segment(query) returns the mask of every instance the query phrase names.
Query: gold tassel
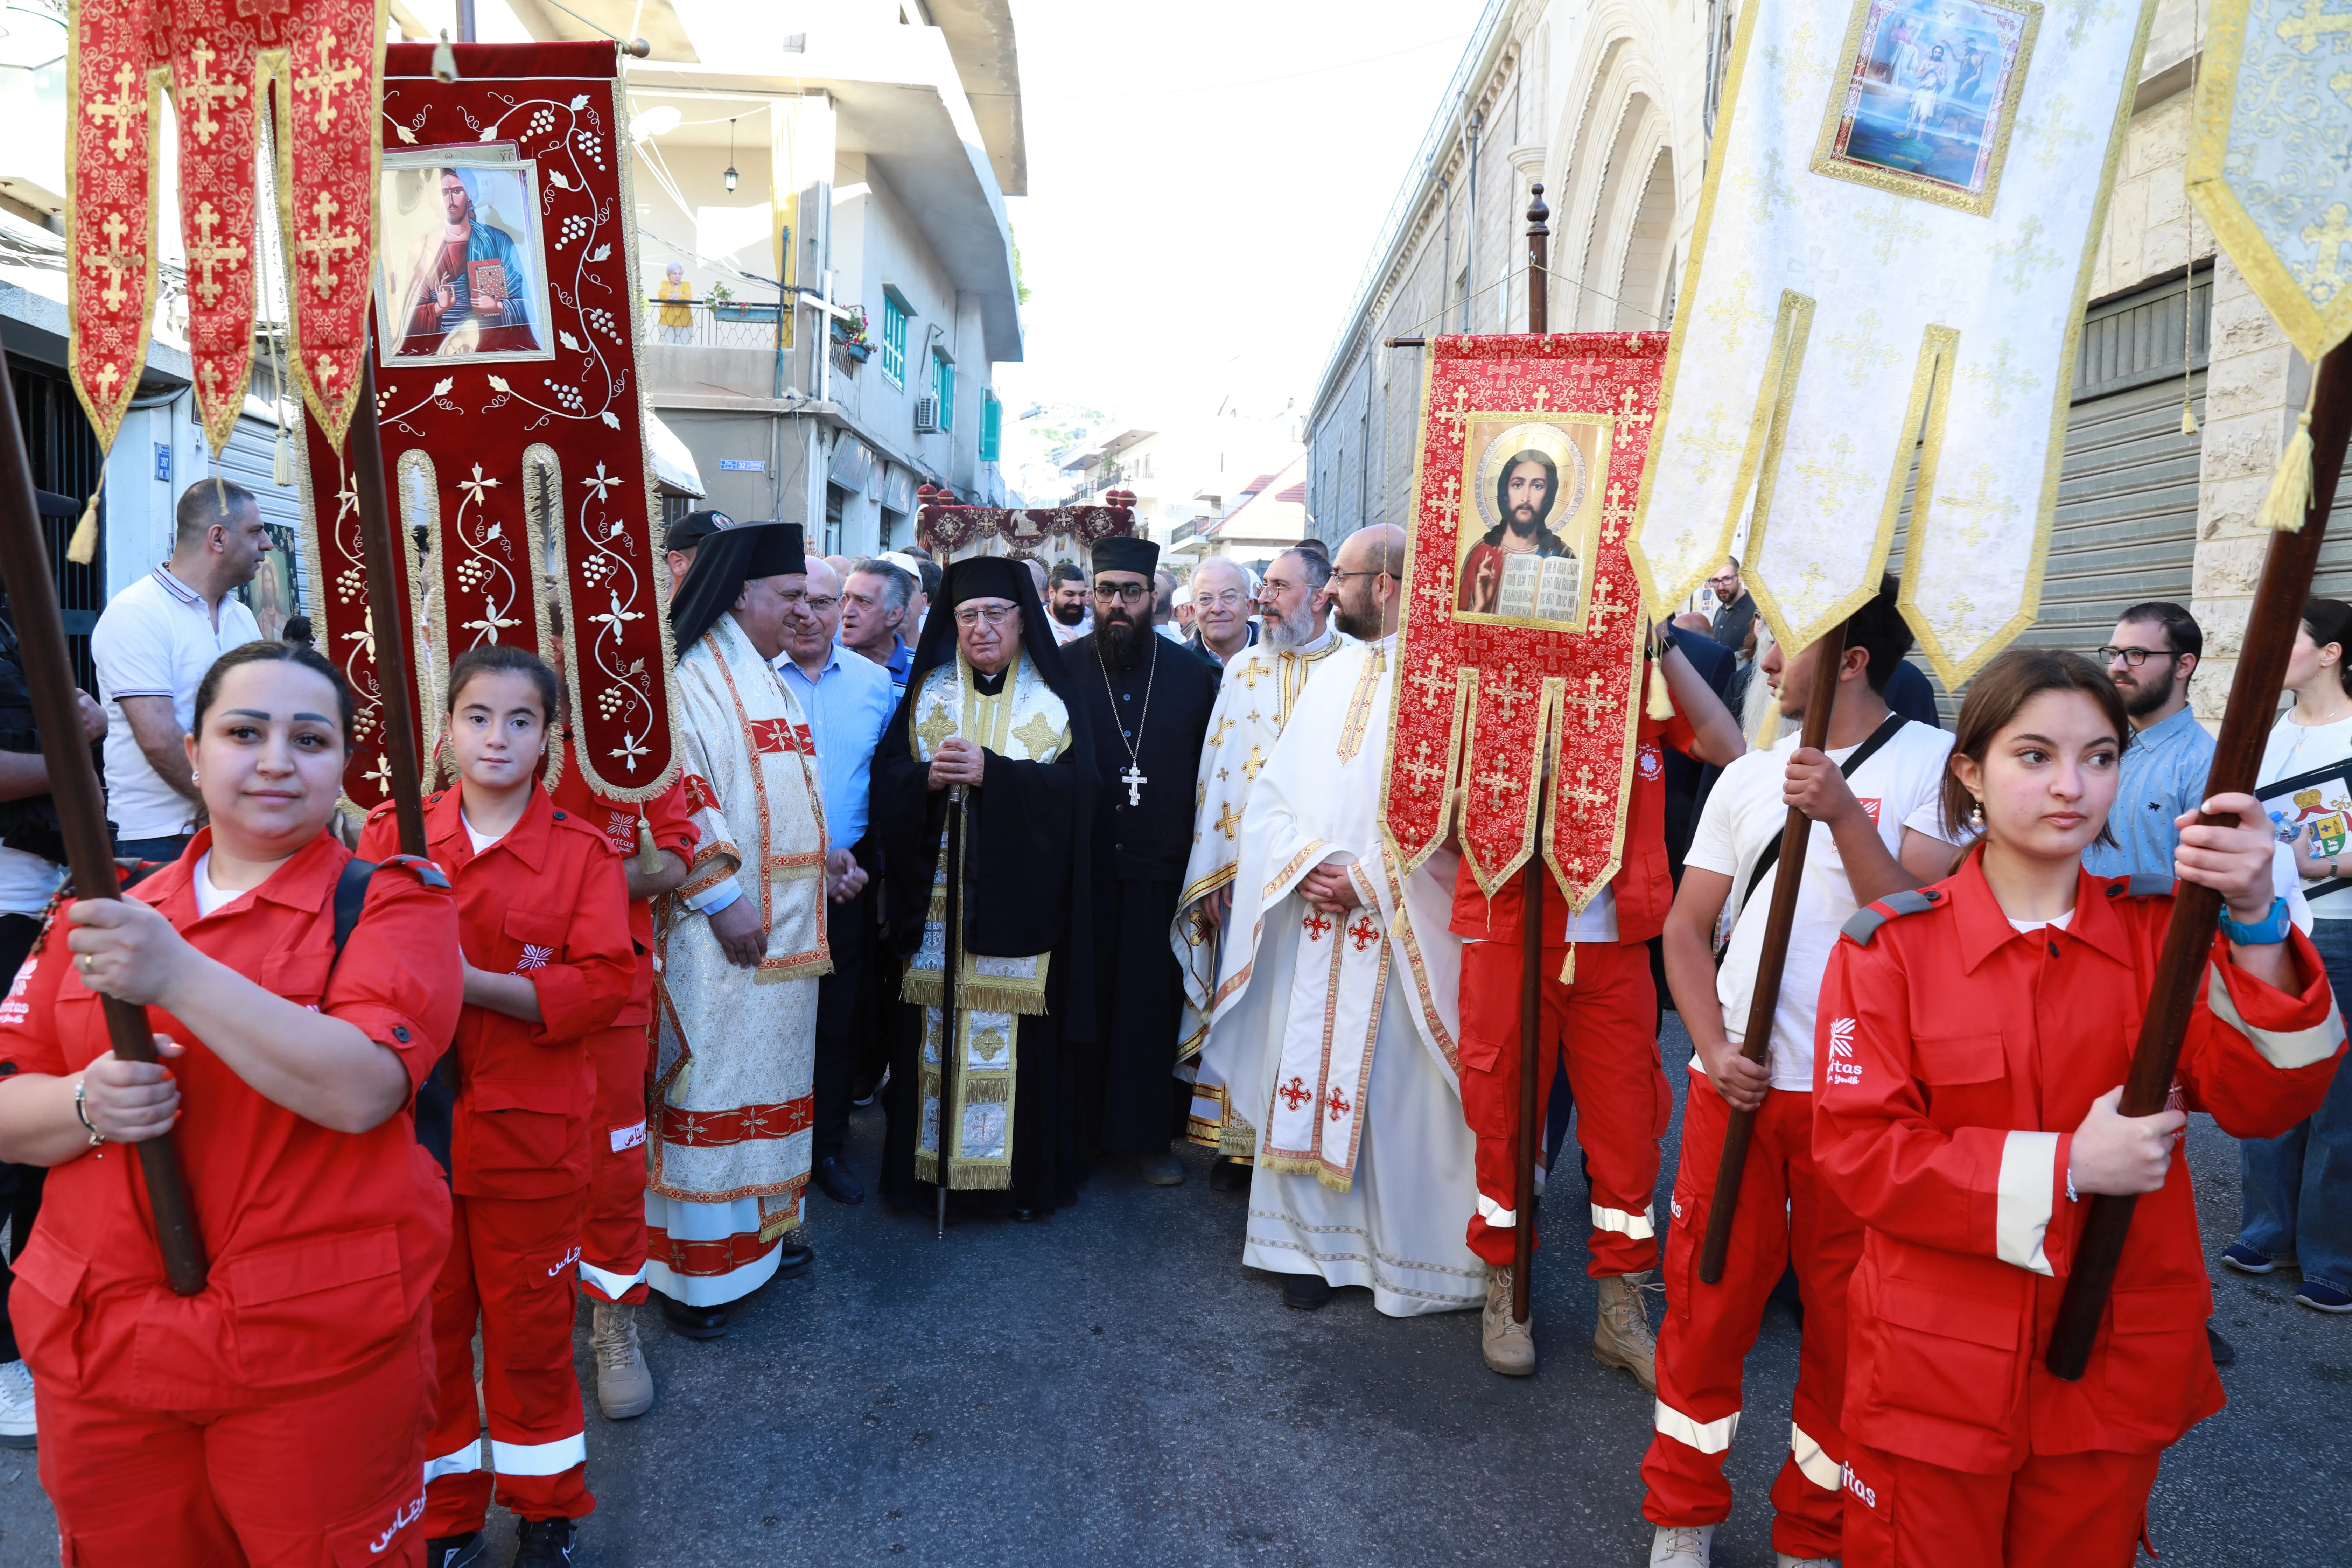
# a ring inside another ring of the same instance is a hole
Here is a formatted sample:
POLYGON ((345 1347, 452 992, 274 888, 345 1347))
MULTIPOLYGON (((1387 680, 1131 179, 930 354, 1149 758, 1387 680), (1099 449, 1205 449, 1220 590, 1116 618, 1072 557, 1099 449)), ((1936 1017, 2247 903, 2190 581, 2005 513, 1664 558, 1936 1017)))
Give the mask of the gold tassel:
POLYGON ((1675 717, 1675 710, 1662 665, 1653 660, 1649 668, 1649 686, 1647 713, 1652 720, 1662 721, 1675 717))
POLYGON ((1572 943, 1567 948, 1562 969, 1558 978, 1560 984, 1567 985, 1574 984, 1576 966, 1575 948, 1572 943))
POLYGON ((67 552, 67 559, 74 564, 88 565, 93 561, 98 541, 98 510, 105 481, 105 471, 102 468, 99 484, 89 498, 71 536, 67 552))
POLYGON ((2313 487, 2313 443, 2309 431, 2311 414, 2308 407, 2298 416, 2297 428, 2283 454, 2269 491, 2257 516, 2257 527, 2278 531, 2299 531, 2305 521, 2313 487))
POLYGON ((2181 419, 2181 434, 2185 437, 2193 437, 2199 434, 2199 427, 2189 404, 2184 400, 2181 419))
POLYGON ((661 852, 656 843, 646 817, 641 815, 636 825, 638 867, 641 872, 647 877, 658 875, 661 869, 661 852))
POLYGON ((447 29, 443 29, 432 57, 431 67, 433 75, 441 82, 451 83, 458 79, 459 74, 451 47, 447 29))
POLYGON ((289 436, 282 428, 274 447, 272 479, 275 485, 281 488, 293 486, 294 479, 292 446, 289 436))

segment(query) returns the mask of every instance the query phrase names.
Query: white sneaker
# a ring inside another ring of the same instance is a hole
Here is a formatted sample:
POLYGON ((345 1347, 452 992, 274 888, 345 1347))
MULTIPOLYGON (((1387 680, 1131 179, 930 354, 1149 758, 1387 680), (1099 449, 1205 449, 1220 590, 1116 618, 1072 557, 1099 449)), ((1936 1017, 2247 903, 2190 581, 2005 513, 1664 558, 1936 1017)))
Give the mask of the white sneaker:
POLYGON ((0 1448, 30 1449, 37 1447, 37 1428, 33 1379, 26 1363, 20 1359, 0 1364, 0 1448))
POLYGON ((1710 1568, 1712 1538, 1715 1526, 1684 1527, 1658 1525, 1655 1530, 1649 1563, 1652 1568, 1710 1568))

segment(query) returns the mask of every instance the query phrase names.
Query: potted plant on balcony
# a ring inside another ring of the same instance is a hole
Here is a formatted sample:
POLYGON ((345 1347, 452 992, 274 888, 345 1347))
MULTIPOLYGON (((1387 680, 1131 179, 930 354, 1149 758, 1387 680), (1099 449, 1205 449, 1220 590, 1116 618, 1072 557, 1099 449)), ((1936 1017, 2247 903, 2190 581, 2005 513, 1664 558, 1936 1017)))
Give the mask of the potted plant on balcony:
POLYGON ((870 358, 875 347, 868 332, 866 319, 862 307, 849 307, 856 319, 854 322, 838 316, 832 318, 831 330, 834 340, 847 356, 861 363, 870 358))
POLYGON ((713 282, 707 294, 712 314, 716 320, 730 321, 773 321, 778 319, 779 308, 775 303, 750 304, 737 302, 730 289, 722 282, 713 282))

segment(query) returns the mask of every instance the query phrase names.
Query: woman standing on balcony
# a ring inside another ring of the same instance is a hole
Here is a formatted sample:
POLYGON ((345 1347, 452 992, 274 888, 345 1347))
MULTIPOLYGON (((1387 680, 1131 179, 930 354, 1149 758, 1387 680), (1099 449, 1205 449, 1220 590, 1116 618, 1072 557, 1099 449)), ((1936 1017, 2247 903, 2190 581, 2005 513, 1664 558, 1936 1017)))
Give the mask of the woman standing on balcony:
POLYGON ((692 321, 690 307, 692 289, 684 279, 682 263, 673 262, 667 265, 666 279, 657 287, 656 296, 663 302, 657 320, 665 343, 684 344, 690 342, 692 321))

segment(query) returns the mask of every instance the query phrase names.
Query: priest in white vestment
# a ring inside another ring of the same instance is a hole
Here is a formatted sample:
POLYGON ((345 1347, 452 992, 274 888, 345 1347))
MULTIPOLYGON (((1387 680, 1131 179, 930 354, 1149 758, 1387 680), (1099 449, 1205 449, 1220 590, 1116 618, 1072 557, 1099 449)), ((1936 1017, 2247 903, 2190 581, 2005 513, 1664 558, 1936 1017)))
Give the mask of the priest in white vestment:
POLYGON ((1198 769, 1193 837, 1171 940, 1181 970, 1185 997, 1180 1023, 1177 1076, 1192 1085, 1187 1132, 1190 1141, 1218 1152, 1210 1181, 1214 1191, 1244 1187, 1257 1134, 1248 1114, 1233 1112, 1223 1079, 1199 1058, 1208 1033, 1206 1016, 1215 984, 1240 846, 1240 827, 1253 785, 1312 677, 1350 639, 1330 627, 1325 596, 1331 567, 1320 552, 1295 549, 1275 559, 1266 568, 1260 598, 1261 638, 1226 665, 1198 769))
POLYGON ((829 864, 814 748, 806 715, 771 666, 806 594, 799 526, 775 523, 730 527, 702 543, 690 578, 673 602, 681 764, 699 842, 686 883, 661 907, 654 1093, 646 1128, 648 1278, 670 1328, 690 1338, 723 1334, 732 1304, 774 1277, 805 1272, 813 1253, 782 1238, 799 1225, 811 1162, 817 980, 831 968, 823 904, 829 864))
POLYGON ((1317 672, 1253 784, 1240 829, 1233 901, 1202 1058, 1257 1131, 1244 1262, 1285 1276, 1285 1304, 1312 1310, 1340 1286, 1368 1287, 1379 1310, 1397 1317, 1482 1305, 1486 1269, 1464 1242, 1458 1215, 1475 1201, 1475 1143, 1460 1110, 1456 1060, 1460 942, 1447 931, 1455 858, 1443 851, 1405 877, 1387 850, 1379 820, 1404 542, 1401 530, 1381 524, 1350 535, 1335 562, 1337 626, 1354 639, 1317 672))

